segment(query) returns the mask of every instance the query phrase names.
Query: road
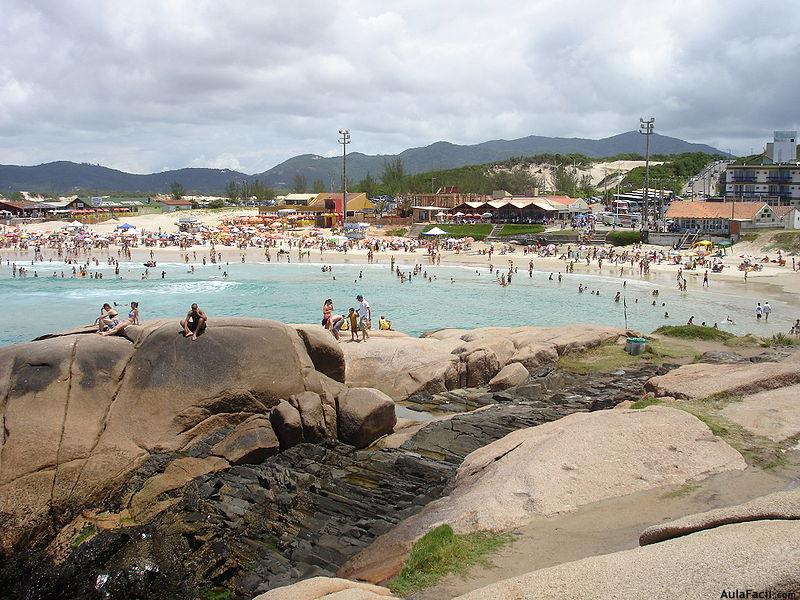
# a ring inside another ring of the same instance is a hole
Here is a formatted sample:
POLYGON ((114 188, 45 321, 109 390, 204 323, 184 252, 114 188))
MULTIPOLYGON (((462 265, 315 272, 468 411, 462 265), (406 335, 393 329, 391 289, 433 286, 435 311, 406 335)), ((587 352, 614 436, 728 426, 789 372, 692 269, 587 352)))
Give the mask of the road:
POLYGON ((713 162, 697 174, 690 178, 683 191, 683 195, 689 197, 696 199, 700 199, 712 196, 717 196, 722 192, 718 188, 720 174, 726 169, 728 163, 733 161, 723 160, 713 162))

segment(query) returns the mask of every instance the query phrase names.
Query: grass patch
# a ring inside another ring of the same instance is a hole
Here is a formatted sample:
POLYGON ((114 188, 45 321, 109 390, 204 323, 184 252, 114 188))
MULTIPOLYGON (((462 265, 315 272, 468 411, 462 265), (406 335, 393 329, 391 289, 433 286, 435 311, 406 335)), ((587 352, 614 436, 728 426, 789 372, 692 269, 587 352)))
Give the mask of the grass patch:
POLYGON ((492 228, 492 224, 479 223, 481 224, 445 224, 437 225, 433 224, 424 228, 423 233, 437 227, 448 233, 452 237, 456 238, 471 237, 477 240, 483 240, 488 236, 492 228))
POLYGON ((666 499, 682 498, 692 493, 700 488, 700 485, 696 484, 688 484, 688 483, 678 487, 678 488, 662 495, 661 498, 666 499))
POLYGON ((398 237, 404 237, 409 229, 400 227, 400 228, 389 229, 384 232, 386 235, 398 237))
POLYGON ((605 344, 583 352, 567 354, 559 358, 557 364, 558 368, 572 372, 582 374, 602 372, 610 372, 644 363, 662 363, 666 361, 673 361, 694 360, 699 355, 691 347, 662 340, 650 339, 647 343, 645 352, 637 356, 631 356, 625 350, 623 345, 615 344, 605 344))
POLYGON ((773 234, 772 241, 768 248, 772 250, 779 249, 791 253, 800 253, 800 232, 796 231, 784 231, 773 234))
POLYGON ((489 532, 478 532, 460 535, 455 534, 449 525, 442 525, 429 532, 415 543, 406 562, 399 574, 388 583, 389 590, 404 597, 434 585, 447 574, 454 573, 463 575, 472 566, 477 564, 490 565, 486 555, 497 550, 511 541, 512 537, 507 534, 497 534, 489 532))
POLYGON ((644 398, 634 402, 630 407, 632 409, 642 409, 646 408, 650 406, 657 405, 661 404, 661 401, 657 398, 644 398))
POLYGON ((749 333, 745 335, 733 337, 724 342, 725 346, 733 348, 750 348, 759 346, 763 343, 761 339, 749 333))
POLYGON ((221 588, 213 588, 207 589, 202 591, 200 597, 203 600, 228 600, 231 594, 231 591, 225 588, 221 588))
POLYGON ((615 246, 625 246, 641 242, 641 232, 637 231, 612 231, 607 234, 606 239, 608 242, 615 246))
POLYGON ((751 232, 749 233, 741 234, 738 240, 740 242, 753 242, 757 240, 759 236, 757 233, 753 233, 751 232))
POLYGON ((687 339, 697 339, 709 341, 726 341, 735 337, 734 334, 710 327, 705 327, 698 325, 681 325, 677 326, 663 326, 655 330, 654 333, 666 336, 687 339))
POLYGON ((537 234, 543 233, 545 229, 544 225, 530 224, 509 224, 504 225, 499 235, 501 237, 507 237, 520 235, 537 234))
POLYGON ((98 529, 96 525, 92 523, 85 526, 80 532, 76 538, 72 541, 71 545, 73 549, 78 547, 85 542, 94 537, 98 533, 98 529))
POLYGON ((792 346, 800 344, 800 339, 792 337, 782 333, 778 333, 769 338, 764 338, 764 339, 761 345, 766 347, 785 346, 792 346))

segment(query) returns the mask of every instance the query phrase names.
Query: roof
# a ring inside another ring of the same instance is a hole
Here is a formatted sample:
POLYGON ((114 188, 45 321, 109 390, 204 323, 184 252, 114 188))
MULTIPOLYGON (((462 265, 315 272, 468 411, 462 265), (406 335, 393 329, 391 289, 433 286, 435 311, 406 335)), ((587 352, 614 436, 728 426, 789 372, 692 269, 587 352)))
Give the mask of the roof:
POLYGON ((167 205, 178 206, 190 205, 193 203, 188 200, 168 198, 159 198, 156 202, 167 205))
POLYGON ((0 204, 4 205, 9 206, 18 210, 31 210, 42 209, 43 207, 42 203, 28 200, 8 200, 0 198, 0 204))
POLYGON ((799 209, 794 206, 772 206, 772 209, 776 214, 779 218, 783 218, 792 211, 799 209))
POLYGON ((667 210, 666 217, 671 218, 704 219, 719 219, 752 220, 767 204, 763 202, 729 202, 677 201, 671 203, 667 210))

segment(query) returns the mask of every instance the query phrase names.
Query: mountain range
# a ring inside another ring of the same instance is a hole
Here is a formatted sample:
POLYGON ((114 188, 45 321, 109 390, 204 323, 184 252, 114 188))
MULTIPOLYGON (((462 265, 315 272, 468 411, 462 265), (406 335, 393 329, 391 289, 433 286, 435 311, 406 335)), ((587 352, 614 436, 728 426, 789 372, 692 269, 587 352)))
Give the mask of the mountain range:
MULTIPOLYGON (((222 193, 227 183, 258 180, 267 185, 282 189, 290 189, 297 174, 304 176, 309 186, 319 178, 328 189, 337 189, 341 180, 342 157, 323 157, 311 154, 303 154, 291 158, 264 172, 251 175, 227 169, 187 168, 148 174, 132 174, 98 165, 60 161, 31 166, 0 165, 0 193, 18 191, 53 193, 67 193, 78 189, 105 192, 149 193, 166 192, 172 182, 177 181, 189 191, 202 194, 222 193)), ((542 154, 561 154, 580 153, 595 159, 625 153, 644 154, 645 140, 637 131, 630 131, 601 139, 570 138, 530 136, 512 140, 494 140, 472 145, 459 145, 442 141, 424 147, 412 148, 395 155, 368 155, 352 151, 347 157, 348 179, 359 180, 370 173, 378 179, 386 161, 401 159, 408 174, 499 161, 514 157, 542 154)), ((650 142, 651 154, 676 154, 686 152, 700 152, 723 155, 727 154, 713 147, 654 133, 650 142)))

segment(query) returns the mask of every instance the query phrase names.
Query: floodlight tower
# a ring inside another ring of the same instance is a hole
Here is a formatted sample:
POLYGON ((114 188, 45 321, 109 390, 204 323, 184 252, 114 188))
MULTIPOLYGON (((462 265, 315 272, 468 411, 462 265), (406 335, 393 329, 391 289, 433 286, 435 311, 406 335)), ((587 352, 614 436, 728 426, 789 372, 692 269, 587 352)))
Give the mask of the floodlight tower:
POLYGON ((654 124, 655 120, 652 116, 647 120, 640 118, 640 124, 639 133, 645 135, 646 139, 646 161, 644 202, 642 218, 642 228, 645 229, 648 227, 649 191, 649 168, 650 146, 650 137, 654 132, 654 124))
POLYGON ((350 131, 345 129, 339 131, 340 136, 337 141, 342 144, 343 152, 342 159, 343 157, 343 173, 342 177, 343 199, 343 219, 342 223, 343 229, 346 222, 347 214, 347 188, 346 165, 346 158, 347 146, 350 142, 350 131))

